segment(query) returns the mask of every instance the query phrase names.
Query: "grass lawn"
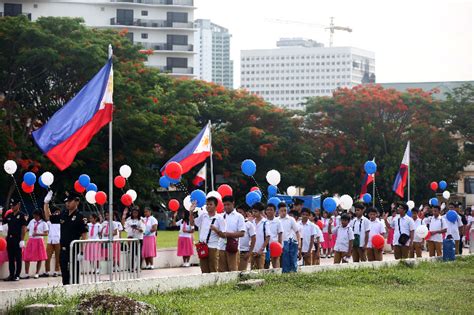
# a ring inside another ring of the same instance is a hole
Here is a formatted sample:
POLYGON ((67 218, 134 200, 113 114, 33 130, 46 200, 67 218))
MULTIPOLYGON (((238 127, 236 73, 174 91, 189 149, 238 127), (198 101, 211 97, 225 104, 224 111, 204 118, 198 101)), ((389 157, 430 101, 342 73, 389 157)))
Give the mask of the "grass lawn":
MULTIPOLYGON (((269 275, 262 276, 266 281, 265 285, 256 289, 240 290, 232 283, 197 289, 188 289, 171 292, 146 295, 128 295, 134 298, 154 305, 157 313, 176 314, 245 314, 314 313, 318 312, 331 313, 455 313, 472 314, 474 306, 474 257, 465 257, 449 263, 423 263, 414 267, 400 265, 390 268, 331 271, 309 274, 269 275)), ((26 301, 16 306, 13 312, 19 313, 24 305, 33 303, 37 301, 62 304, 65 310, 71 310, 81 299, 77 297, 72 299, 65 300, 59 296, 46 296, 38 299, 26 301)))
MULTIPOLYGON (((158 249, 169 248, 175 248, 177 247, 178 237, 179 231, 158 231, 157 234, 157 247, 158 249)), ((127 233, 123 232, 122 237, 126 238, 126 234, 127 233)))

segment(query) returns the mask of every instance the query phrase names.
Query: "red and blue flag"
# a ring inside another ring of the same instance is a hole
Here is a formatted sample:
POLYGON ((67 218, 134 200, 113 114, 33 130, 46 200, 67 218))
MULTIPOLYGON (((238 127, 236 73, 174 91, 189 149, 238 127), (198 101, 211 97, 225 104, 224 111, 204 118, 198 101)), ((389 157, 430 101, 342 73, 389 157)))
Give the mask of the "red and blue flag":
POLYGON ((404 192, 406 185, 407 187, 408 172, 410 156, 410 142, 408 142, 407 145, 400 167, 399 171, 397 174, 395 181, 393 185, 393 190, 400 198, 404 198, 404 192))

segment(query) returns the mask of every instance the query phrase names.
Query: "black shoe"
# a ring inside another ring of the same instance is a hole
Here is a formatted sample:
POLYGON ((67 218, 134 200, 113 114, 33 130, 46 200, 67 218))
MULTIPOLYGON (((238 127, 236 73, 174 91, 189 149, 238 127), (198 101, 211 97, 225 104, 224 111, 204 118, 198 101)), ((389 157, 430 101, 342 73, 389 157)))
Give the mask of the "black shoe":
POLYGON ((45 277, 49 277, 49 274, 48 273, 44 273, 38 276, 42 278, 45 277))
POLYGON ((8 277, 4 279, 2 280, 4 281, 8 281, 6 282, 13 281, 14 281, 14 277, 8 277))

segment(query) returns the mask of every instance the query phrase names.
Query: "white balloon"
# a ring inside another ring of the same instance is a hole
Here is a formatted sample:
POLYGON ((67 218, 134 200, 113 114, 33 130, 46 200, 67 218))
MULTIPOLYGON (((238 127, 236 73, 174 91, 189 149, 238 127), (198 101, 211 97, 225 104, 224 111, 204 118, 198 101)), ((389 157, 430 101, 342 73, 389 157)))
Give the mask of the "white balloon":
POLYGON ((11 160, 7 160, 4 164, 4 169, 7 174, 12 175, 16 172, 17 168, 17 165, 15 161, 11 160))
POLYGON ((54 181, 54 175, 50 172, 45 172, 41 175, 41 179, 44 185, 48 186, 48 187, 52 185, 54 181))
POLYGON ((411 210, 415 207, 415 205, 414 201, 410 200, 408 201, 406 202, 408 203, 406 203, 410 211, 411 210))
POLYGON ((206 197, 208 198, 210 197, 214 197, 219 199, 222 200, 222 197, 220 193, 216 191, 210 191, 207 195, 206 197))
POLYGON ((444 191, 442 194, 444 199, 448 200, 450 197, 450 192, 448 191, 444 191))
POLYGON ((86 193, 85 197, 88 203, 93 204, 97 203, 96 202, 95 198, 96 196, 96 192, 92 190, 91 190, 86 193))
POLYGON ((132 172, 132 169, 127 165, 122 165, 119 170, 120 175, 125 178, 128 179, 130 176, 132 172))
POLYGON ((428 229, 425 225, 421 225, 416 228, 415 233, 417 237, 422 239, 426 237, 428 233, 428 229))
POLYGON ((287 189, 287 195, 292 197, 296 195, 297 194, 297 190, 295 186, 289 186, 287 189))
POLYGON ((277 186, 280 182, 281 181, 281 177, 280 173, 276 170, 271 170, 267 173, 266 178, 267 182, 271 185, 277 186))
POLYGON ((341 203, 340 198, 337 196, 333 196, 333 198, 336 202, 336 206, 339 207, 341 203))
POLYGON ((347 210, 351 209, 351 208, 353 204, 353 200, 349 195, 345 194, 340 197, 340 205, 342 209, 347 210))
POLYGON ((131 189, 127 191, 126 194, 130 195, 132 198, 132 202, 134 202, 137 198, 137 192, 135 190, 131 189))
POLYGON ((189 211, 192 205, 191 198, 191 196, 189 195, 185 197, 183 201, 183 205, 185 209, 189 211))

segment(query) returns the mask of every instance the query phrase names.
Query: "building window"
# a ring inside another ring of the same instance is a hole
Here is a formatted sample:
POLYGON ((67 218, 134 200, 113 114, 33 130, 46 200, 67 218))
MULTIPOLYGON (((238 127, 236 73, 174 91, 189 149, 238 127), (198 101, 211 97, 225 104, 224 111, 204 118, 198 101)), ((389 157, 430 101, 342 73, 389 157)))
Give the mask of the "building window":
POLYGON ((141 13, 142 16, 148 16, 148 11, 146 10, 142 10, 141 13))
POLYGON ((142 39, 148 39, 148 34, 146 33, 142 33, 141 36, 142 39))
POLYGON ((22 14, 22 4, 13 4, 5 3, 4 6, 4 16, 18 16, 22 14))
POLYGON ((117 23, 117 24, 122 25, 133 25, 133 18, 134 20, 133 10, 117 9, 116 15, 117 23))
POLYGON ((174 22, 183 23, 187 23, 188 21, 188 13, 184 12, 167 12, 167 18, 168 22, 174 22))
POLYGON ((474 177, 465 177, 464 180, 464 189, 466 194, 474 194, 474 177))
POLYGON ((186 58, 182 58, 168 57, 167 60, 167 67, 170 68, 187 68, 188 66, 188 59, 186 58))

